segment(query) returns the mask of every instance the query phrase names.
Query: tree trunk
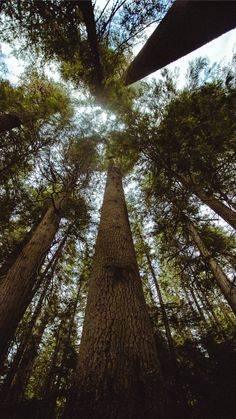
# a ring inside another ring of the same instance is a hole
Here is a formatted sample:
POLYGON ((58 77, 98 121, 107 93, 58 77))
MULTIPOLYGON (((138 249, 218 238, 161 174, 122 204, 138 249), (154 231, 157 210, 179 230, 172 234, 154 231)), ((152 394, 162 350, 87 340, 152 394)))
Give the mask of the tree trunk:
POLYGON ((224 251, 226 252, 222 252, 222 254, 225 258, 227 261, 236 272, 236 254, 235 256, 232 252, 228 251, 224 251))
POLYGON ((75 380, 74 390, 66 412, 66 418, 100 419, 163 418, 163 388, 153 329, 147 312, 133 244, 123 190, 120 169, 111 165, 108 174, 94 259, 93 268, 90 280, 87 306, 75 380))
POLYGON ((236 314, 236 290, 235 286, 231 285, 227 278, 225 274, 217 262, 212 256, 208 249, 207 249, 200 236, 196 229, 192 223, 188 222, 188 229, 191 237, 198 249, 202 256, 207 262, 215 278, 217 283, 226 299, 231 307, 234 313, 236 314))
POLYGON ((166 15, 146 42, 141 50, 128 67, 124 76, 124 81, 126 85, 131 84, 164 67, 214 39, 219 36, 235 27, 235 22, 236 4, 232 1, 206 1, 178 0, 173 2, 166 15))
POLYGON ((43 418, 48 419, 55 418, 56 400, 57 395, 55 394, 55 390, 56 380, 58 372, 58 365, 60 361, 59 359, 61 355, 62 336, 64 327, 65 327, 65 323, 66 319, 64 317, 61 321, 56 331, 55 335, 55 345, 52 356, 51 363, 44 380, 41 383, 41 388, 39 392, 39 396, 45 401, 45 411, 43 408, 43 418))
POLYGON ((92 54, 93 65, 95 70, 94 77, 97 83, 97 88, 101 89, 103 80, 103 73, 99 53, 99 48, 96 30, 96 24, 93 11, 93 5, 91 0, 83 1, 77 1, 76 2, 81 11, 83 17, 87 32, 89 44, 92 54))
POLYGON ((199 284, 195 284, 194 290, 196 293, 198 298, 201 303, 201 304, 204 309, 204 310, 207 315, 209 324, 211 324, 210 325, 212 329, 212 325, 216 328, 220 336, 222 333, 222 328, 219 323, 218 319, 210 302, 203 287, 199 284))
POLYGON ((17 372, 20 362, 21 364, 22 357, 24 353, 29 341, 32 334, 33 329, 38 318, 40 314, 44 300, 49 291, 49 286, 50 286, 59 257, 68 237, 69 232, 71 228, 71 224, 67 230, 55 253, 50 261, 47 266, 43 273, 43 277, 40 278, 40 285, 42 285, 42 281, 45 280, 41 294, 31 319, 28 326, 25 334, 22 339, 13 361, 11 365, 4 383, 2 389, 1 394, 5 395, 10 387, 14 377, 17 372))
POLYGON ((166 334, 166 339, 167 339, 170 358, 170 371, 171 385, 169 389, 168 389, 171 400, 173 404, 173 408, 177 414, 178 411, 177 417, 182 416, 182 419, 189 417, 185 392, 183 391, 183 387, 180 378, 178 364, 173 340, 172 336, 169 322, 165 306, 162 295, 162 292, 157 279, 149 251, 147 246, 139 230, 139 235, 148 264, 153 280, 157 293, 160 305, 162 317, 166 334))
POLYGON ((10 131, 11 129, 19 127, 22 123, 18 116, 16 114, 12 113, 7 113, 9 114, 1 114, 0 117, 0 132, 10 131))
POLYGON ((33 232, 35 231, 40 221, 38 221, 31 227, 30 231, 25 234, 21 240, 17 242, 17 243, 11 252, 7 257, 2 264, 0 268, 0 280, 5 276, 11 267, 15 262, 17 258, 32 236, 33 232))
POLYGON ((78 304, 80 295, 82 282, 81 283, 81 277, 79 284, 76 297, 73 306, 72 311, 69 315, 67 326, 67 331, 65 340, 63 343, 63 348, 60 366, 58 370, 56 379, 51 388, 51 392, 53 396, 53 400, 51 400, 52 404, 52 410, 55 411, 57 400, 60 394, 60 388, 65 391, 68 384, 68 378, 70 377, 68 365, 68 362, 70 354, 70 345, 72 334, 73 328, 75 325, 75 318, 78 304))
POLYGON ((18 368, 13 377, 9 387, 6 393, 4 393, 5 397, 3 401, 5 405, 6 404, 16 404, 21 402, 24 396, 24 392, 28 381, 36 358, 38 354, 39 346, 40 345, 45 328, 48 322, 48 311, 46 311, 41 322, 41 323, 31 335, 28 341, 19 364, 18 368))
POLYGON ((180 180, 184 187, 191 190, 201 201, 209 207, 230 225, 235 229, 236 229, 236 212, 231 209, 212 195, 211 195, 203 190, 200 185, 194 183, 190 178, 186 176, 181 174, 182 175, 178 175, 179 180, 180 180))
POLYGON ((200 306, 200 305, 195 294, 194 290, 190 284, 189 288, 190 292, 196 307, 197 307, 197 309, 202 320, 205 324, 207 326, 208 326, 207 319, 206 321, 205 315, 201 307, 200 306))
POLYGON ((151 273, 156 290, 157 293, 162 315, 162 319, 164 324, 166 335, 167 340, 170 354, 170 359, 176 363, 175 351, 169 323, 163 299, 161 290, 153 267, 152 262, 146 243, 145 243, 140 231, 139 230, 139 235, 142 245, 147 261, 149 269, 151 273))
POLYGON ((63 191, 49 208, 42 220, 29 241, 18 257, 6 276, 2 281, 0 285, 0 357, 4 355, 7 345, 12 338, 19 322, 24 314, 27 298, 34 284, 35 278, 35 274, 42 260, 50 247, 52 241, 58 229, 65 205, 66 205, 68 193, 63 191))
MULTIPOLYGON (((189 277, 188 280, 188 284, 187 288, 183 280, 181 282, 181 288, 182 286, 187 301, 192 313, 194 318, 196 317, 196 307, 202 322, 206 328, 207 331, 209 324, 208 323, 203 310, 202 310, 192 287, 190 283, 191 279, 189 277), (191 299, 189 294, 191 294, 192 299, 191 299)), ((203 336, 205 332, 202 326, 201 322, 198 322, 199 330, 203 336)))
MULTIPOLYGON (((55 268, 56 268, 58 260, 60 257, 63 249, 74 224, 70 224, 66 230, 63 234, 63 238, 59 244, 55 252, 48 263, 47 264, 44 270, 39 273, 35 279, 33 286, 27 297, 26 301, 25 299, 25 305, 26 303, 25 309, 28 307, 35 295, 41 286, 43 282, 47 281, 48 274, 49 272, 49 276, 53 276, 55 268)), ((41 265, 42 267, 42 262, 41 265)))
POLYGON ((226 308, 226 307, 222 301, 220 301, 220 309, 222 312, 226 321, 232 326, 234 332, 235 332, 236 326, 235 322, 231 317, 232 313, 231 312, 229 313, 227 309, 226 308))

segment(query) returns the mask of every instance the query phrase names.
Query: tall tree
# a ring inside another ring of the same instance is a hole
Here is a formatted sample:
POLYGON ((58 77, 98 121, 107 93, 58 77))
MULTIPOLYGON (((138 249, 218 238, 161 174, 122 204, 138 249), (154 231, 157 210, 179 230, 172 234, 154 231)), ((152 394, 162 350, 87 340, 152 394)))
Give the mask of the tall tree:
MULTIPOLYGON (((27 329, 22 338, 18 349, 11 364, 1 392, 1 396, 5 398, 5 396, 8 392, 13 383, 14 377, 18 372, 19 367, 22 363, 22 358, 29 342, 33 330, 40 314, 45 298, 49 292, 49 288, 51 284, 55 269, 62 252, 64 246, 68 238, 68 235, 72 229, 72 225, 70 224, 67 229, 56 251, 47 265, 44 271, 39 275, 38 286, 42 284, 42 290, 36 306, 28 325, 27 324, 27 329)), ((29 298, 30 301, 33 293, 33 291, 29 298)))
POLYGON ((202 187, 194 182, 190 177, 185 176, 182 174, 177 174, 177 177, 185 187, 191 190, 202 202, 208 206, 223 219, 230 225, 236 230, 236 212, 228 206, 208 192, 204 191, 202 187))
POLYGON ((127 418, 136 417, 145 418, 164 417, 164 406, 163 386, 152 327, 147 312, 137 265, 128 218, 123 189, 120 169, 112 163, 109 168, 93 265, 89 288, 88 302, 86 309, 85 320, 75 378, 75 386, 74 393, 67 411, 67 417, 100 418, 108 417, 127 418))
POLYGON ((92 163, 94 154, 93 147, 89 141, 85 141, 81 149, 75 147, 70 151, 74 154, 73 158, 77 160, 73 169, 65 181, 63 190, 54 196, 52 194, 52 202, 33 234, 29 241, 21 251, 14 263, 0 284, 0 299, 1 303, 0 316, 0 350, 1 356, 4 355, 5 350, 27 306, 28 296, 31 292, 35 281, 35 273, 42 262, 49 249, 53 239, 58 229, 60 222, 69 200, 70 196, 79 179, 81 188, 85 187, 88 183, 90 174, 89 169, 92 163))
POLYGON ((189 232, 192 239, 198 248, 201 254, 207 262, 221 290, 225 297, 235 314, 236 314, 236 288, 234 283, 230 283, 224 272, 205 245, 203 241, 193 223, 188 221, 187 225, 188 225, 189 232))

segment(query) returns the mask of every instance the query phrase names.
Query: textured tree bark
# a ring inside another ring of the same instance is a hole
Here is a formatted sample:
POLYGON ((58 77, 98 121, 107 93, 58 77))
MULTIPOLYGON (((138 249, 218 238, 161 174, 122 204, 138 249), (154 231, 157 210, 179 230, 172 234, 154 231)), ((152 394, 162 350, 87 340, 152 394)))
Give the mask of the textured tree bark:
POLYGON ((119 168, 111 165, 109 168, 93 265, 89 286, 88 300, 75 380, 74 391, 65 415, 67 418, 96 419, 107 419, 164 418, 164 404, 163 387, 152 326, 147 312, 132 239, 119 168))
POLYGON ((20 119, 16 114, 12 113, 7 113, 9 114, 4 114, 0 115, 0 132, 10 131, 10 130, 14 128, 18 128, 22 123, 20 119))
POLYGON ((212 256, 208 249, 207 249, 200 236, 196 229, 192 223, 188 222, 188 229, 191 237, 194 242, 198 248, 203 258, 207 261, 210 268, 215 278, 217 283, 226 299, 231 307, 234 313, 236 314, 236 287, 230 284, 225 274, 217 262, 212 256))
POLYGON ((46 268, 43 273, 43 278, 40 278, 39 287, 42 283, 42 280, 45 280, 44 283, 42 292, 38 301, 35 309, 26 331, 11 365, 1 390, 1 394, 0 399, 4 401, 9 390, 12 384, 14 377, 17 373, 19 366, 22 362, 22 358, 27 346, 29 346, 29 342, 36 322, 40 314, 45 298, 49 291, 49 287, 52 281, 53 276, 60 256, 69 234, 71 228, 71 224, 67 230, 54 255, 48 264, 46 268))
POLYGON ((32 227, 29 232, 26 233, 23 238, 19 241, 18 242, 9 255, 2 264, 0 268, 0 280, 5 276, 11 267, 15 262, 20 253, 32 236, 33 233, 36 229, 40 221, 37 221, 32 227))
POLYGON ((209 207, 223 219, 230 225, 235 229, 236 229, 236 212, 231 209, 224 204, 213 196, 206 192, 198 185, 192 182, 188 177, 183 175, 179 175, 178 177, 184 187, 191 190, 201 201, 209 207))
POLYGON ((18 324, 24 313, 28 294, 30 293, 35 281, 35 274, 39 266, 41 261, 50 247, 52 241, 58 229, 59 225, 67 199, 68 193, 62 192, 55 201, 54 205, 50 206, 42 220, 29 241, 23 249, 6 276, 1 282, 0 287, 0 357, 4 356, 5 350, 15 331, 18 324))

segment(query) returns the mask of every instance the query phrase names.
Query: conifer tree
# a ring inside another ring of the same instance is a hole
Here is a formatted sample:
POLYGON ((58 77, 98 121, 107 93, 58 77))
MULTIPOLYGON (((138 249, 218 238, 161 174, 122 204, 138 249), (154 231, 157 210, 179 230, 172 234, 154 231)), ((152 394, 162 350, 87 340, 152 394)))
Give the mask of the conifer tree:
POLYGON ((130 418, 135 417, 164 417, 165 402, 163 392, 163 386, 157 352, 152 328, 145 304, 128 218, 123 190, 120 170, 116 165, 111 163, 108 171, 107 182, 104 197, 92 271, 89 286, 88 301, 86 309, 85 321, 76 370, 74 394, 67 412, 67 417, 99 418, 108 417, 130 418))

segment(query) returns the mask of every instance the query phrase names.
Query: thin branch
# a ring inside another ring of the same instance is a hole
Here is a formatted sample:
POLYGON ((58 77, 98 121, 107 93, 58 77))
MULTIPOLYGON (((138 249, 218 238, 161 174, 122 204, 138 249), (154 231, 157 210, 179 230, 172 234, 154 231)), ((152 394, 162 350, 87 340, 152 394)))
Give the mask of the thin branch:
MULTIPOLYGON (((120 45, 118 45, 116 49, 115 50, 115 51, 122 47, 122 45, 126 44, 128 42, 133 38, 142 32, 150 26, 155 23, 159 22, 162 19, 156 19, 151 22, 150 22, 140 29, 131 35, 123 41, 122 42, 120 45)), ((126 48, 128 47, 127 45, 126 48)))
POLYGON ((101 30, 98 37, 99 39, 100 40, 105 32, 106 29, 108 25, 110 25, 114 16, 117 12, 123 5, 127 0, 123 0, 119 5, 119 0, 118 0, 113 7, 111 11, 110 15, 108 19, 103 25, 102 29, 101 30))
POLYGON ((107 2, 104 7, 97 19, 95 20, 96 24, 97 24, 97 23, 101 18, 105 11, 105 10, 110 2, 112 0, 107 0, 107 2))

